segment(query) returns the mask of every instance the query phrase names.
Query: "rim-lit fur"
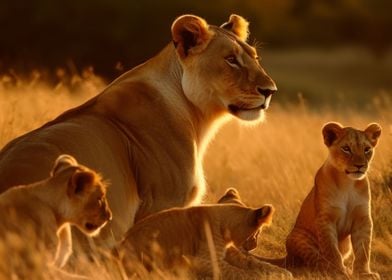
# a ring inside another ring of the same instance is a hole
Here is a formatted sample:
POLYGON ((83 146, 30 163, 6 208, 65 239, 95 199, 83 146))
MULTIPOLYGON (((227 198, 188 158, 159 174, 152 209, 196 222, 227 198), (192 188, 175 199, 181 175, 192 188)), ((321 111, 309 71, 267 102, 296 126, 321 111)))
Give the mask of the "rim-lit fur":
POLYGON ((205 193, 205 184, 202 163, 206 148, 211 138, 223 123, 232 117, 243 120, 259 121, 268 107, 271 97, 276 90, 276 85, 263 69, 259 62, 257 51, 245 41, 248 33, 248 25, 245 19, 233 14, 222 27, 210 25, 202 18, 192 15, 185 15, 174 20, 171 29, 172 40, 160 53, 116 79, 99 94, 85 103, 62 114, 55 119, 7 144, 0 152, 0 193, 12 186, 42 180, 47 176, 55 159, 62 153, 73 155, 81 162, 100 172, 112 184, 108 191, 108 198, 114 219, 102 231, 99 237, 105 246, 113 246, 136 221, 167 208, 195 205, 201 202, 205 193))
POLYGON ((350 254, 354 254, 353 274, 360 278, 379 279, 379 275, 371 271, 370 264, 372 230, 371 201, 369 181, 366 175, 373 155, 373 150, 377 144, 382 128, 377 124, 371 124, 363 131, 349 127, 344 127, 338 123, 332 122, 325 125, 322 130, 324 141, 329 150, 329 157, 315 175, 315 185, 305 199, 302 205, 294 227, 287 239, 286 244, 288 255, 282 265, 295 266, 305 266, 311 269, 321 270, 330 274, 338 274, 350 277, 351 272, 344 262, 350 254))
MULTIPOLYGON (((16 234, 27 243, 21 247, 33 246, 29 243, 37 243, 35 249, 41 248, 39 244, 44 244, 50 249, 57 233, 58 243, 54 263, 60 267, 64 266, 72 251, 72 242, 70 225, 75 225, 86 234, 92 236, 98 234, 100 230, 111 218, 111 212, 106 201, 106 185, 102 181, 100 175, 84 166, 78 164, 74 158, 68 155, 61 155, 54 164, 50 177, 42 181, 28 185, 14 187, 0 195, 0 236, 5 245, 7 237, 11 234, 16 234)), ((16 248, 9 248, 10 252, 16 248)), ((41 254, 46 253, 42 250, 41 254)))
POLYGON ((135 256, 149 268, 156 265, 164 269, 174 269, 179 266, 189 265, 195 269, 193 261, 201 259, 208 259, 209 249, 205 229, 206 224, 210 230, 213 242, 220 264, 224 265, 224 257, 228 246, 232 249, 240 248, 245 241, 262 227, 273 216, 273 207, 269 205, 256 209, 234 204, 215 204, 211 205, 199 206, 187 208, 174 208, 154 214, 138 222, 128 231, 124 240, 118 249, 123 252, 125 268, 131 273, 134 264, 135 256), (184 263, 184 259, 189 260, 188 264, 184 263))

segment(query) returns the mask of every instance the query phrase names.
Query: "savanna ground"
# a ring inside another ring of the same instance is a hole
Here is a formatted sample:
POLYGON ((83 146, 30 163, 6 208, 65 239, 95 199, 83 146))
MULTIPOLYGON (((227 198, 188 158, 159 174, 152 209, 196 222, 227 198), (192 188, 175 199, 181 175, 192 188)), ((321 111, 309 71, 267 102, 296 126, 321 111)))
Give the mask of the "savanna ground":
MULTIPOLYGON (((264 124, 244 128, 236 121, 227 124, 216 136, 210 145, 205 158, 204 165, 208 187, 207 202, 214 202, 229 186, 237 187, 245 202, 252 206, 270 203, 276 207, 274 221, 261 237, 255 253, 270 257, 284 256, 284 241, 293 224, 302 201, 312 186, 314 175, 327 156, 327 150, 322 141, 321 128, 327 121, 338 121, 345 125, 363 129, 371 122, 378 122, 384 128, 369 174, 372 193, 372 214, 374 221, 374 230, 371 268, 385 279, 392 279, 392 83, 392 55, 380 59, 360 50, 341 49, 332 51, 301 50, 286 52, 279 51, 266 53, 263 63, 277 83, 280 90, 273 100, 264 124)), ((2 77, 0 81, 0 148, 15 137, 38 126, 54 117, 66 109, 79 104, 100 91, 106 84, 91 72, 87 71, 78 76, 71 77, 71 82, 50 86, 41 79, 37 73, 28 79, 16 79, 16 83, 11 83, 9 77, 2 77)), ((120 279, 121 270, 115 262, 109 258, 91 263, 86 260, 78 260, 78 271, 94 279, 120 279)), ((49 279, 59 278, 59 274, 42 271, 41 277, 49 279)), ((301 279, 320 279, 320 275, 304 275, 301 279)), ((167 278, 158 273, 156 278, 167 278)))

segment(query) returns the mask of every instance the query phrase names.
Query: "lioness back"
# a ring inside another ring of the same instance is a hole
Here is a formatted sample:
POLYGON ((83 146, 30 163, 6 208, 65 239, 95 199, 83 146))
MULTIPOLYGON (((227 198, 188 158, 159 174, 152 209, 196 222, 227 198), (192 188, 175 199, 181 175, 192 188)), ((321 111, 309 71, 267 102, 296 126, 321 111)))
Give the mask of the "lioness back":
POLYGON ((323 165, 318 171, 315 178, 315 185, 304 201, 294 227, 287 239, 286 244, 288 255, 288 262, 297 265, 304 265, 311 268, 349 276, 350 272, 345 265, 344 261, 351 253, 352 246, 354 255, 353 273, 360 278, 379 279, 378 273, 372 273, 369 266, 370 260, 370 245, 372 233, 372 221, 370 207, 370 190, 367 172, 373 156, 373 152, 381 132, 381 127, 377 124, 371 124, 363 131, 348 127, 344 127, 337 123, 332 122, 325 125, 323 129, 324 142, 329 150, 329 156, 323 165))
POLYGON ((276 88, 275 84, 260 65, 256 49, 247 43, 248 22, 235 14, 221 27, 210 25, 202 18, 185 14, 174 21, 171 30, 172 35, 171 42, 161 52, 143 64, 127 72, 112 83, 98 95, 80 106, 66 112, 41 127, 10 142, 0 151, 0 193, 15 185, 26 184, 44 179, 47 175, 54 160, 62 153, 71 154, 83 164, 92 168, 110 181, 112 186, 107 193, 113 214, 113 219, 103 231, 100 236, 108 246, 116 243, 136 220, 164 209, 198 204, 202 199, 205 189, 202 162, 206 146, 220 124, 232 117, 247 121, 261 121, 276 88))

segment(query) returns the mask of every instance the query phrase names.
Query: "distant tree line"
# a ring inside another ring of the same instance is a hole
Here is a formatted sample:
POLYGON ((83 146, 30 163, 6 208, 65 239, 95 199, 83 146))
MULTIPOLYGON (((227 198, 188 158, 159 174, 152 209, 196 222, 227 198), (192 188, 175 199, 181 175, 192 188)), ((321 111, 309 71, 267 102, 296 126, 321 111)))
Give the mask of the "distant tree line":
POLYGON ((77 71, 88 66, 93 66, 96 72, 110 78, 145 60, 159 51, 166 43, 170 42, 170 25, 177 16, 186 13, 192 13, 203 17, 210 23, 218 25, 226 21, 230 13, 238 13, 250 21, 251 37, 271 48, 278 48, 302 46, 332 47, 339 45, 356 44, 367 48, 376 54, 382 55, 390 48, 392 41, 392 1, 384 0, 224 0, 196 0, 192 1, 180 0, 65 0, 61 1, 51 0, 32 0, 28 1, 4 0, 0 2, 0 72, 4 73, 11 70, 21 73, 36 69, 45 69, 52 71, 61 66, 68 71, 77 71))

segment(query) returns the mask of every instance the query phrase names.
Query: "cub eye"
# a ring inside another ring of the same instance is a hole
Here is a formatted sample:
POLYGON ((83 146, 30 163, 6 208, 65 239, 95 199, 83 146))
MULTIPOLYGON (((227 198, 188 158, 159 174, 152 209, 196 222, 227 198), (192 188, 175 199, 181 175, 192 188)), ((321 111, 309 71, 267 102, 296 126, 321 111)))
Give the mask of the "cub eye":
POLYGON ((364 154, 369 154, 371 152, 371 148, 369 147, 365 147, 364 152, 366 153, 364 154))
POLYGON ((349 154, 351 154, 351 150, 349 146, 345 146, 341 147, 341 149, 344 153, 349 154))
POLYGON ((240 65, 236 57, 237 56, 231 55, 225 58, 225 59, 228 64, 233 67, 237 67, 237 69, 240 65))

